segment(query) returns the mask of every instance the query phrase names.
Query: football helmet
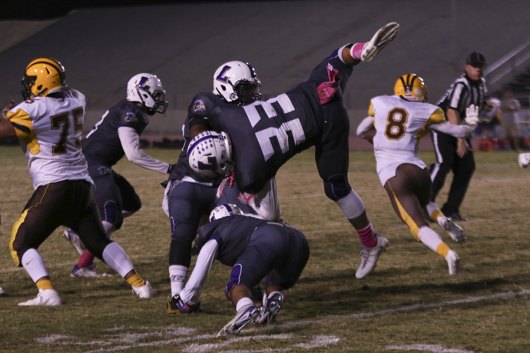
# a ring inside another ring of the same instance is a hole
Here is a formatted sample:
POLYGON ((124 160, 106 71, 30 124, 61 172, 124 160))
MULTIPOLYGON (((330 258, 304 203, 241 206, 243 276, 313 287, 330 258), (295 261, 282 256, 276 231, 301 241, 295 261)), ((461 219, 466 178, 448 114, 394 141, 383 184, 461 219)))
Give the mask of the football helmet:
POLYGON ((209 216, 209 220, 210 222, 226 217, 234 215, 239 215, 243 214, 242 210, 235 204, 223 204, 214 208, 211 212, 209 216))
POLYGON ((199 175, 206 178, 214 178, 219 176, 223 176, 231 164, 231 143, 227 134, 223 132, 219 133, 214 131, 204 131, 195 136, 190 142, 187 150, 188 162, 193 171, 199 175))
POLYGON ((241 105, 245 105, 261 99, 261 94, 259 90, 261 83, 257 76, 253 67, 248 63, 240 61, 230 61, 221 65, 215 72, 213 78, 213 93, 223 98, 226 102, 241 105))
POLYGON ((420 102, 425 102, 427 99, 427 88, 425 84, 423 79, 419 76, 415 74, 405 74, 400 77, 396 80, 394 87, 394 94, 409 101, 420 102))
POLYGON ((168 103, 165 99, 166 93, 159 78, 155 75, 146 73, 135 74, 128 82, 127 87, 127 99, 128 101, 141 103, 146 109, 148 114, 152 115, 156 113, 165 113, 167 109, 168 103))
POLYGON ((24 99, 28 99, 37 96, 45 96, 55 89, 60 88, 66 85, 65 80, 65 70, 62 64, 57 59, 41 57, 33 60, 26 66, 25 73, 21 80, 24 88, 22 92, 24 99))

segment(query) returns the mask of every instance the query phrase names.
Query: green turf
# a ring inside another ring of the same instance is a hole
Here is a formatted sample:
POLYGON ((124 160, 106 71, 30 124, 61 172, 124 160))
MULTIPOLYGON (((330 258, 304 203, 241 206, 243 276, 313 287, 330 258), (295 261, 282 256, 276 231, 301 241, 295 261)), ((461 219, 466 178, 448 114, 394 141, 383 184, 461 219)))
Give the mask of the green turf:
MULTIPOLYGON (((462 256, 463 273, 456 277, 448 277, 445 261, 414 240, 394 213, 376 175, 373 155, 369 152, 352 152, 350 160, 350 182, 365 201, 369 216, 376 228, 390 239, 390 248, 382 256, 375 272, 362 281, 355 280, 354 273, 358 261, 359 241, 335 204, 326 198, 315 168, 311 150, 299 155, 282 168, 278 176, 279 195, 285 220, 303 231, 309 239, 311 250, 310 260, 297 286, 291 290, 274 326, 250 330, 235 338, 216 338, 215 334, 235 313, 222 292, 231 269, 216 263, 202 298, 202 312, 186 316, 170 316, 164 311, 168 291, 167 258, 169 239, 169 222, 160 207, 163 191, 159 184, 165 178, 124 161, 115 168, 134 185, 143 202, 143 208, 126 222, 113 236, 126 250, 140 273, 150 280, 159 293, 154 299, 142 301, 133 296, 128 285, 117 276, 98 279, 72 279, 68 273, 78 257, 62 236, 62 229, 58 229, 40 248, 64 305, 56 308, 22 308, 15 305, 36 295, 36 290, 25 271, 14 267, 8 249, 11 228, 32 192, 24 155, 15 147, 0 147, 0 205, 2 218, 0 244, 0 284, 8 294, 0 299, 0 352, 308 352, 512 352, 530 352, 529 296, 530 284, 530 199, 528 191, 530 170, 521 170, 517 165, 515 152, 476 153, 477 169, 461 211, 472 220, 462 224, 469 236, 465 244, 456 244, 442 234, 447 243, 462 256)), ((148 150, 162 160, 174 161, 178 151, 148 150)), ((98 262, 98 271, 111 271, 106 265, 98 262)), ((425 162, 433 161, 433 153, 424 153, 425 162)), ((448 188, 447 184, 439 197, 444 200, 448 188)))

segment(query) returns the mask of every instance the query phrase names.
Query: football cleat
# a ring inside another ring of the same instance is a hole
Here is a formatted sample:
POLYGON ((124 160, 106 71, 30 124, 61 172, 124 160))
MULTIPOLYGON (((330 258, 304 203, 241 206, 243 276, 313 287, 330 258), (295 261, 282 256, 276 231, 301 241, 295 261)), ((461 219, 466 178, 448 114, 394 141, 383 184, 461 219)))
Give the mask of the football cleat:
POLYGON ((260 314, 260 310, 252 304, 248 305, 243 307, 238 311, 233 319, 229 322, 218 332, 217 336, 220 336, 237 334, 246 326, 251 323, 256 322, 256 320, 260 314))
POLYGON ((399 24, 395 22, 390 22, 379 29, 374 35, 371 40, 365 43, 362 50, 360 58, 362 62, 368 62, 372 61, 377 54, 389 43, 394 40, 397 35, 399 31, 399 24))
POLYGON ((37 297, 24 302, 17 304, 20 306, 61 306, 62 302, 58 292, 53 289, 44 289, 39 291, 37 297))
POLYGON ((369 248, 362 246, 360 253, 361 260, 359 265, 356 271, 355 275, 357 279, 361 279, 373 271, 376 266, 378 259, 381 254, 389 245, 388 239, 382 236, 377 235, 377 244, 374 248, 369 248))
POLYGON ((0 288, 0 296, 2 296, 6 294, 4 289, 1 287, 0 288))
POLYGON ((138 296, 141 299, 147 299, 153 297, 156 293, 156 292, 152 287, 149 281, 145 281, 145 284, 142 286, 137 286, 139 287, 132 286, 132 290, 134 294, 138 296))
POLYGON ((460 271, 460 258, 458 254, 454 251, 450 249, 445 257, 445 259, 448 265, 448 269, 449 275, 455 275, 459 273, 460 271))
POLYGON ((453 241, 458 242, 464 242, 466 239, 463 228, 454 222, 452 218, 445 218, 445 220, 441 222, 442 224, 441 223, 442 228, 446 231, 453 241))
POLYGON ((86 278, 95 278, 106 277, 111 276, 111 274, 105 273, 99 273, 95 271, 95 266, 93 263, 91 266, 79 268, 76 264, 72 269, 70 275, 71 277, 86 278))
POLYGON ((256 320, 256 323, 267 324, 274 322, 279 311, 280 311, 281 305, 285 297, 279 292, 276 291, 271 293, 267 297, 266 293, 263 297, 263 305, 261 309, 260 314, 256 320))
POLYGON ((196 305, 191 305, 184 302, 180 297, 181 296, 177 294, 176 296, 170 297, 167 303, 167 305, 166 310, 168 314, 189 314, 193 312, 198 311, 200 306, 200 303, 194 304, 196 305))
POLYGON ((518 163, 521 168, 526 168, 530 163, 530 152, 528 153, 520 153, 518 156, 518 163))
POLYGON ((82 254, 85 249, 85 247, 79 236, 73 231, 71 229, 67 229, 63 232, 64 236, 70 243, 78 253, 80 255, 82 254))

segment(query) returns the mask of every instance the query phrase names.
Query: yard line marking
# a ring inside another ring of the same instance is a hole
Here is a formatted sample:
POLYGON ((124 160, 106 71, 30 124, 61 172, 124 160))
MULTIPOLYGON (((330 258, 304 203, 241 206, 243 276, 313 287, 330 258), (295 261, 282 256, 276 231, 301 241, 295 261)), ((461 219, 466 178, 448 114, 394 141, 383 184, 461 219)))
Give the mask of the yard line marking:
MULTIPOLYGON (((297 335, 293 333, 275 334, 254 334, 254 332, 266 332, 270 330, 287 329, 310 325, 321 325, 331 321, 350 319, 360 319, 426 309, 437 308, 448 306, 473 303, 498 299, 510 299, 530 295, 530 289, 524 289, 517 291, 509 291, 488 295, 467 297, 459 299, 426 304, 416 304, 370 312, 359 313, 344 315, 334 315, 311 320, 303 320, 257 328, 253 331, 242 332, 244 336, 230 337, 220 342, 209 343, 205 341, 217 339, 215 334, 200 334, 198 329, 187 327, 164 327, 160 329, 145 327, 136 328, 136 332, 132 332, 124 328, 116 328, 109 330, 111 336, 89 341, 78 341, 77 337, 53 334, 35 339, 40 343, 62 345, 91 346, 85 353, 108 352, 124 351, 139 347, 158 347, 173 344, 188 344, 183 347, 183 351, 187 353, 206 353, 214 351, 218 353, 239 353, 250 352, 254 353, 285 352, 291 351, 295 347, 305 349, 320 348, 339 343, 342 338, 335 336, 311 336, 297 335), (307 342, 294 343, 290 346, 274 349, 238 350, 218 351, 224 347, 236 342, 264 341, 273 339, 278 340, 292 339, 301 338, 307 342), (158 338, 151 342, 139 342, 139 340, 148 338, 158 338), (142 330, 150 330, 143 333, 142 330)), ((412 344, 403 346, 386 346, 388 350, 392 349, 411 350, 422 350, 437 353, 474 353, 471 351, 449 348, 437 345, 412 344)))
POLYGON ((411 344, 413 345, 390 345, 385 347, 385 350, 397 350, 420 351, 424 351, 436 353, 474 353, 473 351, 457 349, 444 347, 440 345, 411 344))
POLYGON ((318 319, 308 320, 302 320, 295 322, 289 322, 276 325, 282 328, 291 328, 322 323, 322 322, 349 319, 357 319, 368 318, 378 316, 391 315, 396 313, 435 308, 462 304, 466 304, 497 299, 510 299, 523 296, 528 296, 530 293, 530 289, 524 289, 515 292, 511 291, 503 292, 490 295, 466 297, 466 298, 452 300, 426 304, 414 304, 396 308, 380 310, 381 311, 359 313, 344 315, 340 315, 326 316, 318 319))

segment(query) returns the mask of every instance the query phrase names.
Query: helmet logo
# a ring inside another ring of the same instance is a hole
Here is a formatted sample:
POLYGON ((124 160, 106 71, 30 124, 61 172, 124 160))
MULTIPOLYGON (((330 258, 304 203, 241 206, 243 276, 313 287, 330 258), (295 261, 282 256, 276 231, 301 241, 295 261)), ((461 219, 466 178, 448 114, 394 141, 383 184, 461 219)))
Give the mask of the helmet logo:
POLYGON ((229 79, 230 78, 226 76, 226 73, 231 67, 227 65, 225 65, 221 70, 217 76, 216 75, 216 80, 226 83, 227 83, 229 79))
POLYGON ((144 76, 142 76, 139 81, 138 84, 139 87, 144 87, 145 83, 147 82, 148 78, 144 76))

